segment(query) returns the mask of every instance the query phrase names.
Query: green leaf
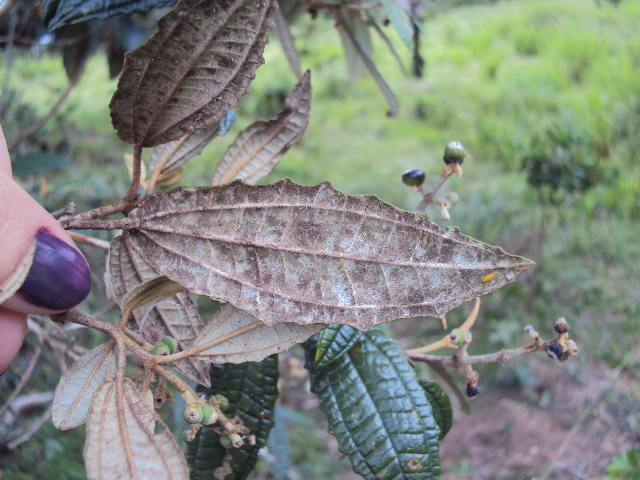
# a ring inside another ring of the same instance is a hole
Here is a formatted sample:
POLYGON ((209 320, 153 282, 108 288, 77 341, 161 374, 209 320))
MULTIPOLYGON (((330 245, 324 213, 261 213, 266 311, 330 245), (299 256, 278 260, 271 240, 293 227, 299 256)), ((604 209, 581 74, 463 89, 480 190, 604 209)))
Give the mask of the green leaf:
POLYGON ((42 8, 42 19, 46 29, 51 31, 66 25, 82 22, 93 19, 104 19, 118 15, 130 15, 134 13, 144 13, 154 8, 163 8, 173 5, 177 0, 44 0, 42 8))
POLYGON ((411 51, 413 51, 413 30, 412 21, 410 15, 397 0, 382 0, 382 5, 392 24, 401 38, 411 51))
POLYGON ((264 62, 263 55, 276 6, 273 0, 193 0, 181 3, 158 22, 158 29, 146 43, 126 55, 123 72, 110 105, 113 125, 121 139, 128 143, 150 147, 176 140, 198 128, 203 128, 221 119, 230 110, 237 106, 239 98, 247 93, 258 67, 264 62))
POLYGON ((453 420, 453 412, 451 402, 448 396, 440 386, 434 382, 426 380, 419 380, 419 384, 423 388, 427 398, 432 408, 432 411, 437 424, 440 429, 439 439, 442 440, 450 430, 453 420))
POLYGON ((342 325, 334 324, 330 325, 318 334, 317 348, 315 359, 315 368, 320 368, 325 367, 334 361, 338 359, 350 349, 356 341, 360 340, 361 336, 361 331, 347 325, 342 325))
POLYGON ((362 339, 345 355, 325 368, 317 370, 311 366, 315 357, 315 349, 311 341, 306 343, 307 363, 311 377, 311 390, 320 397, 320 405, 329 422, 329 430, 338 440, 340 451, 349 456, 355 472, 370 480, 403 479, 427 480, 439 478, 440 466, 438 447, 438 428, 429 403, 411 368, 404 357, 398 345, 378 330, 371 330, 362 334, 362 339))
POLYGON ((246 444, 241 448, 227 449, 220 444, 220 435, 214 431, 215 426, 204 426, 198 433, 192 442, 187 442, 187 462, 191 470, 191 480, 211 479, 215 470, 224 465, 230 468, 232 473, 225 476, 225 480, 241 480, 247 478, 255 467, 259 450, 266 445, 269 434, 274 425, 274 408, 277 397, 278 366, 277 355, 273 355, 260 362, 250 362, 239 364, 212 365, 210 372, 212 389, 198 387, 198 392, 209 395, 222 394, 230 401, 225 413, 229 417, 238 416, 256 438, 255 445, 246 444))

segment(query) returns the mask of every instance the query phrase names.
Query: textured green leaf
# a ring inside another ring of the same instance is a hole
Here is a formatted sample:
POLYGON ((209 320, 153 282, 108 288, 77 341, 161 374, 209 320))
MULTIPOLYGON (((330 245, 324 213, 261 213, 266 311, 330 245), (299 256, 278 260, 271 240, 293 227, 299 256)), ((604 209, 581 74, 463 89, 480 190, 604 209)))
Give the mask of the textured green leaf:
POLYGON ((211 365, 211 389, 198 386, 198 392, 209 395, 222 394, 229 400, 229 406, 225 413, 229 417, 238 416, 256 438, 256 444, 252 446, 246 443, 242 448, 227 449, 220 445, 220 435, 214 431, 215 426, 204 426, 198 433, 192 442, 187 442, 186 458, 191 471, 191 480, 209 479, 214 478, 214 471, 225 464, 234 472, 224 477, 225 480, 243 480, 254 470, 259 450, 266 445, 269 434, 274 425, 274 409, 277 398, 278 363, 276 354, 259 362, 250 362, 239 364, 211 365))
POLYGON ((144 45, 126 55, 124 68, 110 106, 113 125, 121 139, 125 142, 150 147, 176 140, 197 128, 203 128, 221 119, 230 110, 237 106, 239 98, 247 93, 256 70, 264 61, 262 54, 267 41, 275 5, 274 0, 190 0, 182 2, 158 22, 158 30, 144 45))
POLYGON ((438 447, 439 430, 423 390, 397 344, 375 329, 362 334, 362 340, 356 343, 350 352, 323 369, 310 368, 316 353, 312 342, 306 343, 307 363, 311 377, 311 389, 320 397, 320 405, 328 420, 330 432, 337 438, 340 450, 350 458, 354 471, 366 479, 377 480, 434 480, 439 478, 440 466, 438 447))
POLYGON ((349 350, 361 337, 361 331, 347 325, 341 325, 335 324, 328 326, 322 331, 318 335, 317 347, 315 359, 315 367, 320 368, 328 365, 339 358, 349 350))
POLYGON ((441 386, 434 382, 422 379, 418 382, 423 389, 431 406, 433 414, 440 431, 439 439, 442 440, 450 430, 453 420, 453 411, 450 399, 441 386))
POLYGON ((104 19, 118 15, 130 15, 134 13, 144 13, 154 8, 161 8, 173 5, 177 0, 44 0, 42 10, 42 19, 46 28, 51 31, 66 25, 85 21, 93 19, 104 19))

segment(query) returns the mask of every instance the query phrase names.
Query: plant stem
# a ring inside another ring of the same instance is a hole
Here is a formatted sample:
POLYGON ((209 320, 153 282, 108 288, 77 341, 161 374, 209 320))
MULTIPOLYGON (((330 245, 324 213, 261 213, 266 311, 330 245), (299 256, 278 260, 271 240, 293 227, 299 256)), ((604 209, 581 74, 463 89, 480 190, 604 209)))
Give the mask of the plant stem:
MULTIPOLYGON (((64 229, 80 229, 103 230, 126 230, 134 228, 134 222, 129 218, 110 220, 99 220, 89 217, 83 217, 83 214, 72 216, 67 216, 60 219, 59 222, 64 229)), ((93 212, 94 211, 84 212, 85 213, 93 212)))
POLYGON ((71 238, 76 242, 82 243, 106 250, 109 250, 110 246, 110 242, 100 239, 81 234, 77 232, 70 231, 68 233, 71 238))

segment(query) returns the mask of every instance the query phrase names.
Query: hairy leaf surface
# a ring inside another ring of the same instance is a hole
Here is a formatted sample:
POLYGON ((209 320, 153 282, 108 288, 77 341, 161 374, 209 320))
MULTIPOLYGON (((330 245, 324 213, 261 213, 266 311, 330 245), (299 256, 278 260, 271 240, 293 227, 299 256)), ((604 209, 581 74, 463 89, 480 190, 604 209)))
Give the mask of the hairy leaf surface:
POLYGON ((254 78, 256 69, 264 62, 262 55, 272 23, 275 4, 269 0, 191 0, 182 2, 158 22, 158 30, 146 43, 126 56, 124 68, 110 106, 113 125, 122 141, 149 147, 176 140, 197 128, 203 128, 219 120, 230 110, 236 107, 239 98, 248 92, 249 84, 254 78))
POLYGON ((109 342, 95 348, 80 358, 65 372, 56 388, 52 412, 52 421, 58 429, 64 430, 76 427, 86 422, 93 396, 106 380, 112 378, 115 372, 115 356, 113 352, 113 343, 109 342))
POLYGON ((270 327, 254 317, 230 304, 225 304, 215 314, 193 342, 193 347, 209 347, 197 354, 201 358, 213 363, 240 363, 252 361, 259 361, 270 355, 288 350, 291 346, 303 342, 326 326, 322 324, 301 325, 288 322, 280 323, 270 327))
POLYGON ((265 446, 270 432, 274 425, 274 409, 278 394, 277 383, 279 377, 277 355, 273 355, 260 362, 249 362, 241 364, 211 365, 211 382, 213 389, 198 387, 197 391, 208 395, 223 394, 229 401, 229 406, 225 413, 229 417, 238 416, 256 437, 256 445, 245 444, 241 449, 226 449, 220 443, 220 435, 214 431, 215 426, 204 426, 198 433, 193 442, 188 442, 186 455, 187 461, 191 469, 191 480, 211 479, 215 470, 225 464, 234 472, 224 477, 226 480, 245 480, 255 467, 259 450, 265 446))
POLYGON ((157 480, 183 480, 188 477, 188 469, 179 446, 171 432, 140 394, 131 380, 125 379, 121 386, 115 381, 105 382, 95 395, 91 407, 87 424, 87 435, 84 456, 88 480, 150 479, 157 480), (154 435, 154 427, 156 422, 161 426, 161 432, 154 435))
MULTIPOLYGON (((197 305, 193 302, 187 292, 179 292, 171 297, 155 305, 151 308, 142 308, 134 311, 127 323, 128 328, 141 335, 149 343, 156 344, 166 335, 174 338, 182 350, 187 349, 203 327, 198 311, 197 305)), ((158 272, 149 265, 131 242, 124 236, 118 236, 112 241, 108 259, 108 270, 110 275, 113 292, 119 304, 128 292, 144 282, 158 276, 158 272)), ((170 364, 177 371, 200 384, 208 385, 209 379, 209 366, 207 362, 192 358, 186 358, 170 364)))
POLYGON ((153 172, 162 164, 161 175, 169 176, 171 172, 181 168, 190 160, 199 155, 210 142, 218 136, 224 135, 234 123, 237 118, 237 114, 232 111, 228 111, 221 121, 215 122, 211 125, 201 129, 197 129, 181 138, 177 140, 155 147, 152 154, 150 162, 150 170, 153 172))
POLYGON ((312 341, 306 344, 307 356, 307 367, 310 371, 312 392, 316 393, 320 399, 320 406, 328 419, 330 432, 336 437, 341 451, 349 457, 355 472, 370 480, 434 480, 439 478, 440 466, 438 447, 439 429, 434 419, 431 407, 411 368, 398 345, 377 329, 362 333, 362 341, 356 343, 348 353, 321 370, 313 368, 315 353, 312 341))
POLYGON ((154 8, 161 8, 173 5, 177 0, 44 0, 42 8, 42 19, 46 29, 50 31, 54 30, 62 26, 94 19, 104 19, 118 15, 130 15, 134 13, 144 13, 154 8))
POLYGON ((372 196, 351 196, 336 191, 327 183, 306 187, 284 180, 272 185, 250 186, 237 181, 220 187, 173 189, 145 197, 130 216, 130 240, 154 268, 195 293, 223 299, 270 325, 281 322, 310 323, 344 323, 363 329, 398 318, 427 315, 439 318, 452 308, 463 302, 492 291, 513 280, 533 263, 460 234, 457 229, 442 229, 430 221, 428 217, 399 210, 372 196), (481 281, 488 273, 495 273, 490 282, 481 281))
POLYGON ((336 324, 327 326, 318 336, 315 360, 315 368, 325 367, 345 354, 355 343, 361 339, 361 332, 347 325, 339 325, 336 324))
POLYGON ((227 183, 235 179, 240 179, 249 184, 255 184, 270 172, 276 164, 280 162, 287 150, 301 138, 307 126, 309 119, 311 96, 310 71, 307 70, 295 87, 290 92, 286 99, 283 107, 274 118, 266 122, 260 121, 256 122, 241 132, 225 153, 214 171, 211 184, 216 185, 227 183))

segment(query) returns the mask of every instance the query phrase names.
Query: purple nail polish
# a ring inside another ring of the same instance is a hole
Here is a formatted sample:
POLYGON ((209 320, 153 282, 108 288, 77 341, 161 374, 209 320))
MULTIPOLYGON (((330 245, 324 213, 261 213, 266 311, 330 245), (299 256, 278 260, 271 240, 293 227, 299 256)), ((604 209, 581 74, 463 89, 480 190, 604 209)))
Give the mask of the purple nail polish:
POLYGON ((73 307, 85 299, 91 288, 91 277, 89 267, 85 259, 77 250, 44 229, 38 232, 36 236, 36 249, 32 265, 25 281, 17 293, 21 294, 23 299, 36 306, 53 310, 67 310, 73 307))

